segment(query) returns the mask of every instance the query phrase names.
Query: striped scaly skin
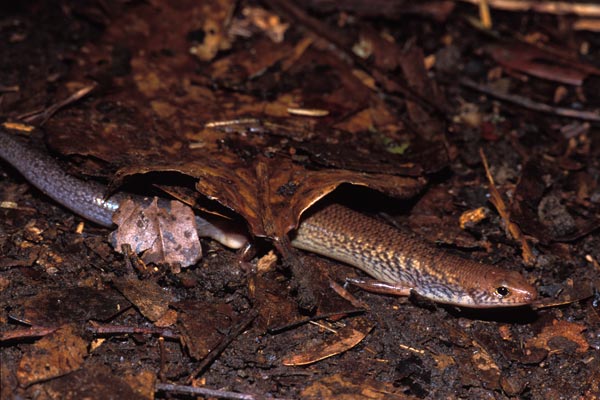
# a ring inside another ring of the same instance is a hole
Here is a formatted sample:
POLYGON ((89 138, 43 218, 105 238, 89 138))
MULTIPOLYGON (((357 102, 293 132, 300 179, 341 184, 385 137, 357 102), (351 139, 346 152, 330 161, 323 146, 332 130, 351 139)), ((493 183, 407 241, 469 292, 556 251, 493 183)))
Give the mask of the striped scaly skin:
POLYGON ((379 221, 336 204, 331 204, 316 211, 302 221, 292 241, 292 246, 341 261, 356 267, 382 282, 404 288, 436 302, 476 308, 519 306, 529 304, 538 296, 535 288, 519 273, 484 264, 450 254, 421 239, 379 221))

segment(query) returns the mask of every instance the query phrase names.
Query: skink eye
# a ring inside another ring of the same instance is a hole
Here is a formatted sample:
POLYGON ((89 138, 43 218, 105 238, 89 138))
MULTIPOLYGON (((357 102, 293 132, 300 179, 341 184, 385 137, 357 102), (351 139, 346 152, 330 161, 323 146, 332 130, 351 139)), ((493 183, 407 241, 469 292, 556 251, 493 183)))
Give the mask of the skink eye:
POLYGON ((495 292, 499 297, 503 298, 509 295, 510 292, 509 289, 503 286, 502 286, 495 288, 495 292))

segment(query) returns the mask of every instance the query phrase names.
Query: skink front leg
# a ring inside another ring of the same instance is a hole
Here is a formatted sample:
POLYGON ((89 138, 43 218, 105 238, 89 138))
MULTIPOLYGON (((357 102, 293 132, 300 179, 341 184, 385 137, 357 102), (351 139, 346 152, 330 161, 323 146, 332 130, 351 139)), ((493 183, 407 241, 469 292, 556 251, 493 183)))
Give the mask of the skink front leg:
POLYGON ((364 290, 369 291, 375 293, 392 295, 399 296, 410 296, 412 292, 413 288, 407 285, 400 283, 396 283, 392 284, 383 282, 378 280, 365 278, 347 278, 346 282, 356 286, 364 290))

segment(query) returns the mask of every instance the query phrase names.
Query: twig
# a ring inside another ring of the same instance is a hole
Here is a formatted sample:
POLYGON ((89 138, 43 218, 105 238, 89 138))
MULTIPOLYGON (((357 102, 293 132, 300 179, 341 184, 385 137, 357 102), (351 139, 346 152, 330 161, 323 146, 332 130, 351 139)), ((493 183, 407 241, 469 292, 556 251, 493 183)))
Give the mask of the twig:
POLYGON ((64 107, 81 99, 91 92, 97 85, 96 83, 92 83, 78 90, 74 93, 70 95, 65 99, 57 102, 39 112, 37 111, 30 113, 23 114, 18 116, 17 119, 32 125, 40 126, 45 124, 48 119, 59 110, 64 107))
POLYGON ((58 327, 49 327, 35 326, 29 328, 13 330, 4 332, 0 334, 0 343, 4 343, 10 341, 15 341, 23 339, 41 337, 48 335, 52 333, 58 329, 58 327))
POLYGON ((600 112, 580 111, 572 109, 557 107, 553 107, 546 104, 536 102, 522 96, 501 93, 487 86, 478 84, 466 78, 460 78, 460 84, 467 87, 497 98, 529 109, 535 111, 552 114, 563 117, 580 119, 595 122, 600 122, 600 112))
POLYGON ((151 327, 138 327, 118 325, 104 325, 91 321, 90 322, 87 330, 95 334, 100 335, 142 334, 149 335, 159 335, 167 339, 178 340, 180 339, 180 335, 167 328, 151 327))
POLYGON ((19 92, 20 88, 18 85, 7 86, 5 85, 0 84, 0 93, 9 92, 19 92))
POLYGON ((480 20, 483 27, 488 30, 492 28, 492 24, 491 15, 489 7, 489 1, 487 0, 483 0, 479 1, 479 10, 480 20))
POLYGON ((194 395, 198 395, 206 397, 210 397, 226 399, 245 400, 255 400, 258 398, 253 395, 228 391, 204 388, 180 385, 161 383, 157 383, 155 386, 156 391, 194 395))
POLYGON ((496 187, 492 176, 489 170, 489 166, 485 155, 481 147, 479 151, 489 183, 490 200, 500 215, 504 222, 507 230, 513 238, 521 243, 522 253, 524 261, 527 265, 532 265, 535 260, 535 258, 529 245, 517 224, 513 223, 510 219, 510 212, 503 199, 496 187))
POLYGON ((545 13, 561 15, 571 14, 588 17, 600 17, 600 5, 589 3, 575 3, 555 1, 523 0, 459 0, 468 3, 479 5, 484 1, 486 1, 490 7, 504 10, 515 11, 532 11, 541 13, 545 13))
POLYGON ((349 309, 326 313, 320 314, 313 317, 309 317, 294 321, 288 324, 274 327, 270 327, 267 329, 270 334, 277 334, 283 331, 288 330, 307 323, 321 320, 326 319, 332 317, 343 315, 352 315, 364 313, 366 309, 356 308, 354 309, 349 309))
POLYGON ((158 341, 159 347, 160 361, 158 374, 158 378, 161 382, 167 379, 165 377, 166 355, 165 352, 164 339, 163 337, 159 337, 158 341))

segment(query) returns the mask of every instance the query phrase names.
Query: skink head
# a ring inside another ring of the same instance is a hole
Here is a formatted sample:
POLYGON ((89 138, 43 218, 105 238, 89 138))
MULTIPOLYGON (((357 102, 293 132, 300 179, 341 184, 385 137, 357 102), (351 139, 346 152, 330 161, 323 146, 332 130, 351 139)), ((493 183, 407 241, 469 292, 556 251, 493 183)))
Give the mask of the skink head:
POLYGON ((481 270, 481 275, 477 281, 477 285, 468 290, 471 304, 468 306, 478 308, 501 307, 519 306, 531 304, 537 297, 537 292, 535 288, 527 282, 525 278, 517 272, 500 269, 491 266, 481 270))

